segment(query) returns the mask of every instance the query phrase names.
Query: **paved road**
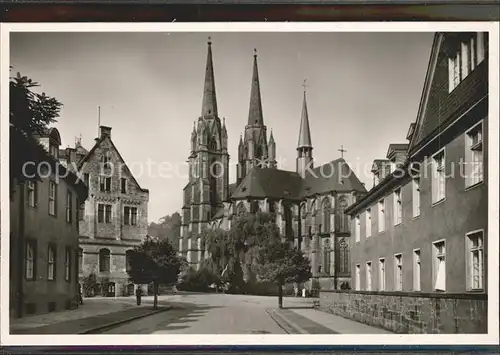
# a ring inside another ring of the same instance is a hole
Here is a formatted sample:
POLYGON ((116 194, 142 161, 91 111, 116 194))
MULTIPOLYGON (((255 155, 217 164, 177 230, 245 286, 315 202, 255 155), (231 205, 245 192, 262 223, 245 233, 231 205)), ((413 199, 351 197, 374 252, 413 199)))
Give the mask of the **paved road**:
MULTIPOLYGON (((188 295, 174 295, 160 296, 160 302, 172 305, 172 309, 158 314, 141 319, 107 330, 102 334, 285 334, 284 330, 280 328, 265 311, 270 308, 277 308, 277 297, 269 297, 217 294, 190 294, 188 295)), ((284 302, 285 306, 305 306, 310 305, 312 301, 305 299, 299 299, 285 298, 284 302)))

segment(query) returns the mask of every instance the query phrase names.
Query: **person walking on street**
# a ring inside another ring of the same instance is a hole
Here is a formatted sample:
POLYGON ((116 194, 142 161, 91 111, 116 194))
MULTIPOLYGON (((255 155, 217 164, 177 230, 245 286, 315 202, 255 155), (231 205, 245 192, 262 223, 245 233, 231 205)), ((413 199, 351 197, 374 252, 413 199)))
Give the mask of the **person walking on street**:
POLYGON ((136 297, 138 307, 140 304, 141 306, 141 301, 142 291, 141 287, 137 287, 136 290, 136 297))

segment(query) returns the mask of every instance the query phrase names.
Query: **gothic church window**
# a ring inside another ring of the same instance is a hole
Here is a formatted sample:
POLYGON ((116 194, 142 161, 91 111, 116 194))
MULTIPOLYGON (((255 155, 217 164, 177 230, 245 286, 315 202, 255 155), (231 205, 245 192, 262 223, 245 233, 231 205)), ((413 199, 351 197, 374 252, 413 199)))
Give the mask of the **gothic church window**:
POLYGON ((338 250, 336 259, 339 261, 337 266, 339 274, 348 274, 349 272, 349 248, 348 244, 345 240, 345 238, 341 238, 338 242, 337 249, 338 250))
POLYGON ((349 222, 345 213, 348 204, 346 198, 344 197, 340 197, 338 207, 336 215, 337 224, 337 228, 339 232, 348 232, 349 228, 349 222))

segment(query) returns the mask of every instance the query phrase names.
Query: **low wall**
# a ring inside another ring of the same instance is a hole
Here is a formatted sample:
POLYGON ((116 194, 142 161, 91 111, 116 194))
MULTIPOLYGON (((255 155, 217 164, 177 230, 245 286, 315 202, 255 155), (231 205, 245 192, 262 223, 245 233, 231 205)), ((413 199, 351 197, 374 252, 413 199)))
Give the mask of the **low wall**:
POLYGON ((487 333, 487 294, 446 294, 395 292, 348 291, 322 290, 320 294, 319 309, 337 315, 366 324, 383 328, 396 333, 410 333, 444 334, 467 333, 474 334, 487 333))

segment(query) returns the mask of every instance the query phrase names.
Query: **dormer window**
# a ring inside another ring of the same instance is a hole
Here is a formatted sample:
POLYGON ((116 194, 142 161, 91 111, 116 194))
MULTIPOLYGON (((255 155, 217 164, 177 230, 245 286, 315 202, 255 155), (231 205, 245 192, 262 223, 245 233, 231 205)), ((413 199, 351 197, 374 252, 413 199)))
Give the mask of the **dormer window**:
POLYGON ((485 59, 485 49, 486 45, 485 34, 482 32, 478 32, 466 39, 460 41, 460 43, 455 46, 448 59, 449 83, 449 92, 453 91, 459 84, 463 80, 485 59))

